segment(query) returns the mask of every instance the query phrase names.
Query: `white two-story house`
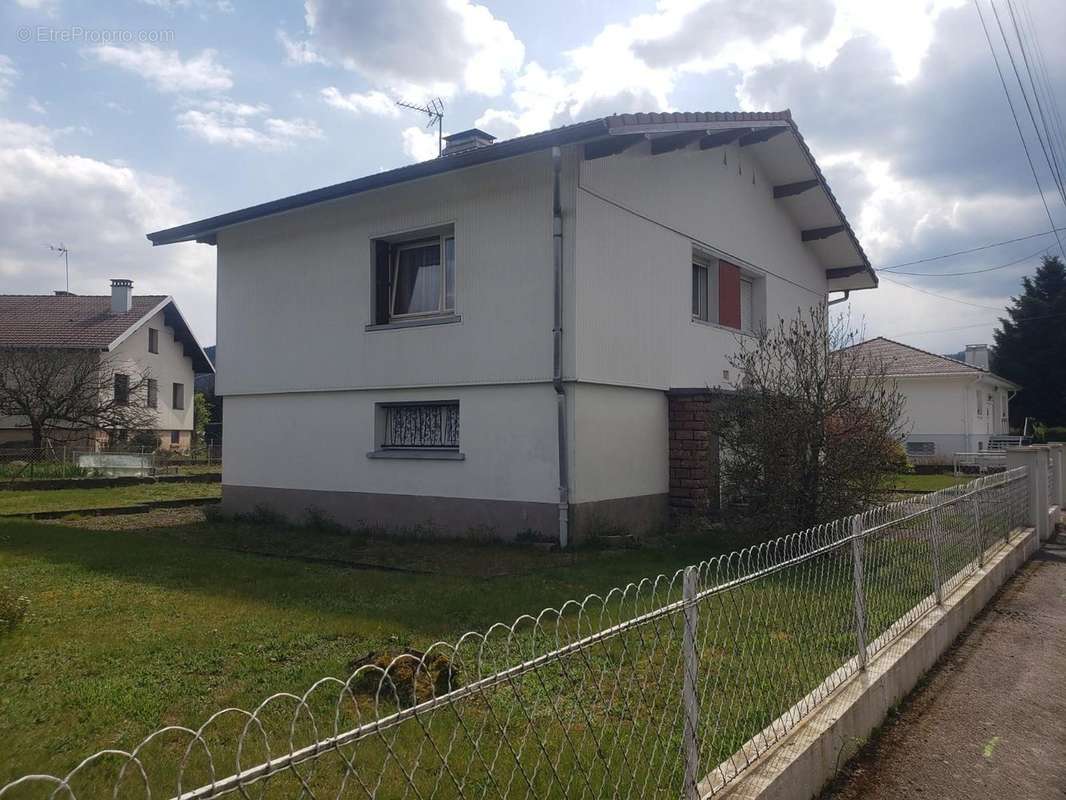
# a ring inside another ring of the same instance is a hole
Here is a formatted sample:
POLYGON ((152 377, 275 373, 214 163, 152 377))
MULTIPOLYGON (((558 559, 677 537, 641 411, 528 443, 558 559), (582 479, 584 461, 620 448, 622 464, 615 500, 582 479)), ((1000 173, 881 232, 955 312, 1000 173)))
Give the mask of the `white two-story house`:
MULTIPOLYGON (((194 372, 210 372, 214 369, 170 295, 133 295, 133 280, 113 279, 110 295, 76 295, 66 291, 48 295, 0 295, 0 347, 15 350, 71 350, 97 352, 107 365, 106 374, 114 378, 109 390, 129 404, 144 404, 162 449, 189 450, 194 427, 193 406, 194 372)), ((94 448, 108 442, 104 433, 76 425, 54 425, 43 432, 48 444, 94 448)), ((32 443, 30 427, 25 416, 0 416, 0 445, 28 446, 32 443)))
POLYGON ((225 396, 224 507, 237 511, 266 506, 298 518, 312 507, 346 524, 427 529, 457 535, 476 529, 508 539, 529 531, 571 542, 607 524, 642 531, 665 523, 672 502, 700 493, 699 465, 686 465, 682 445, 706 434, 670 411, 671 401, 730 383, 728 359, 738 336, 825 302, 829 293, 876 287, 876 277, 788 111, 776 113, 681 113, 610 116, 498 143, 478 129, 452 135, 439 158, 149 234, 154 245, 195 240, 218 247, 218 393, 225 396))

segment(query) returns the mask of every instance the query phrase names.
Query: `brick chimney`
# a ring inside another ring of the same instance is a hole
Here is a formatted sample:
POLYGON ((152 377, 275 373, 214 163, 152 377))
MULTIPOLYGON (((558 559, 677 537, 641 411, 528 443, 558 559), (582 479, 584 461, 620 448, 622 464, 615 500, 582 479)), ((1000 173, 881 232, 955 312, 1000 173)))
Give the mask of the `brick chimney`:
POLYGON ((132 307, 132 293, 133 281, 129 279, 119 278, 111 279, 111 313, 116 314, 123 314, 129 312, 132 307))

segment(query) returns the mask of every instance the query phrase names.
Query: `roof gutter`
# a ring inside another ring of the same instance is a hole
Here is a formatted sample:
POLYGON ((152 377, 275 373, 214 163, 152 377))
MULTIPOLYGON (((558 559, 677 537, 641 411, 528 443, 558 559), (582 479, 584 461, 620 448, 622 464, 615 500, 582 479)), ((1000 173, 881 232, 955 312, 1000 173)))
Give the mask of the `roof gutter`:
POLYGON ((558 525, 559 547, 564 550, 569 544, 569 494, 568 441, 566 419, 566 394, 562 376, 562 339, 563 285, 563 236, 561 202, 561 150, 559 146, 552 146, 553 191, 553 254, 554 288, 553 363, 553 385, 556 395, 558 450, 559 499, 558 506, 559 517, 558 525))

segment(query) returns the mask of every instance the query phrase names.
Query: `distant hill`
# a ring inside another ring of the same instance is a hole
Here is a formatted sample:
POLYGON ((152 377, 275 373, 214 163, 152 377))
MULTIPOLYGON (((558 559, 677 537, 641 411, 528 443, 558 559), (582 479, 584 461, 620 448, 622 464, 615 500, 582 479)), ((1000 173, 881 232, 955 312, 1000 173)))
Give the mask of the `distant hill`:
MULTIPOLYGON (((960 352, 948 354, 943 354, 944 357, 965 363, 965 351, 960 351, 960 352)), ((214 364, 214 349, 213 346, 208 354, 214 364)))
MULTIPOLYGON (((195 391, 204 393, 211 398, 214 394, 215 375, 212 373, 198 373, 195 377, 195 391)), ((216 345, 213 345, 203 348, 205 353, 210 361, 215 364, 216 345)))

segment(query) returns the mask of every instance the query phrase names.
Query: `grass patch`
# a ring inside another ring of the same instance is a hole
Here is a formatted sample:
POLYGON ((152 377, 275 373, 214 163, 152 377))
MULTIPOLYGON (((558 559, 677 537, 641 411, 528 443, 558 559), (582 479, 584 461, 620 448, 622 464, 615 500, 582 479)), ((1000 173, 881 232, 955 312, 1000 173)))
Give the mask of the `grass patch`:
POLYGON ((76 510, 137 505, 148 501, 219 497, 221 493, 221 485, 214 483, 161 483, 99 488, 43 490, 0 490, 0 514, 27 514, 40 512, 76 510))
POLYGON ((973 480, 973 476, 963 476, 957 477, 949 473, 941 473, 937 474, 896 474, 889 477, 889 488, 919 492, 928 492, 935 491, 973 480))
MULTIPOLYGON (((275 691, 303 692, 322 676, 348 676, 352 664, 368 654, 418 650, 574 598, 679 568, 737 546, 737 539, 719 534, 682 537, 661 548, 611 552, 546 553, 507 546, 421 542, 381 543, 361 535, 217 522, 144 532, 103 532, 23 521, 0 521, 0 585, 17 586, 30 602, 23 624, 0 636, 0 738, 4 746, 0 783, 29 772, 63 773, 95 749, 132 746, 164 724, 196 725, 226 705, 251 709, 275 691), (307 560, 320 554, 360 561, 375 546, 395 564, 436 564, 435 574, 355 569, 307 560), (253 547, 281 558, 234 551, 253 547)), ((408 765, 420 762, 414 780, 421 796, 456 797, 455 782, 486 789, 489 796, 679 796, 682 615, 675 614, 629 629, 626 633, 508 682, 477 698, 345 748, 344 755, 367 769, 351 779, 372 785, 383 772, 377 798, 407 796, 406 781, 389 749, 408 765), (515 767, 497 732, 501 727, 519 748, 523 771, 515 767)), ((700 604, 697 648, 700 656, 701 762, 708 770, 815 687, 854 653, 850 548, 842 548, 752 581, 700 604)), ((495 628, 486 641, 471 639, 447 656, 460 684, 677 599, 680 586, 646 584, 603 597, 585 609, 521 623, 514 633, 495 628)), ((869 553, 870 639, 929 592, 926 547, 905 536, 869 553)), ((370 680, 338 707, 336 686, 327 686, 308 700, 324 733, 397 709, 403 702, 387 692, 376 697, 370 680)), ((291 730, 292 706, 286 700, 267 713, 271 753, 314 740, 305 717, 291 730)), ((174 789, 174 769, 186 742, 161 742, 152 756, 153 795, 174 789)), ((329 753, 315 769, 315 795, 334 796, 344 771, 340 753, 329 753)), ((222 721, 217 731, 216 770, 230 771, 241 720, 222 721)), ((111 784, 94 772, 77 788, 78 797, 105 796, 111 784)), ((267 784, 270 798, 299 794, 290 775, 267 784)), ((182 784, 187 789, 205 776, 205 764, 193 760, 182 784)), ((254 763, 265 751, 260 739, 246 743, 242 764, 254 763)), ((733 566, 707 580, 724 580, 733 566)))

